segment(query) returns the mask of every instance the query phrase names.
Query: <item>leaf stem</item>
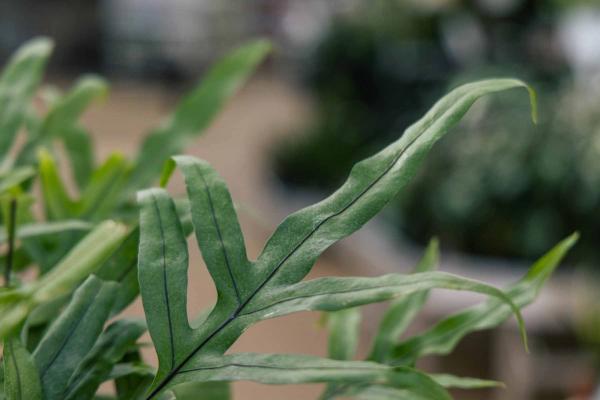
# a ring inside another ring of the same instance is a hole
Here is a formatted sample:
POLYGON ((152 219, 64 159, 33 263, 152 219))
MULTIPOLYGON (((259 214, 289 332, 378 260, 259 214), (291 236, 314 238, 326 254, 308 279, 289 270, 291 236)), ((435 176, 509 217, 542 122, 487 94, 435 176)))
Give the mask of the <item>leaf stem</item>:
POLYGON ((4 283, 5 287, 9 287, 13 263, 14 255, 15 230, 16 224, 17 199, 13 197, 10 202, 9 211, 9 215, 7 228, 8 232, 8 249, 7 253, 5 269, 4 274, 4 283))

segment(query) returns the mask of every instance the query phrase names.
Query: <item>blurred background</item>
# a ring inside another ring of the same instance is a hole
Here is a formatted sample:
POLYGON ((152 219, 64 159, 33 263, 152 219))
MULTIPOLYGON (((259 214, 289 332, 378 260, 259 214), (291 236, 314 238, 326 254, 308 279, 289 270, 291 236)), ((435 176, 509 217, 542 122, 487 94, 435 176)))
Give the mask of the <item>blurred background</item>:
MULTIPOLYGON (((540 120, 538 126, 531 124, 527 98, 521 93, 506 93, 478 103, 454 132, 439 142, 416 177, 383 215, 357 234, 328 251, 311 276, 356 274, 367 275, 410 270, 430 237, 439 236, 442 247, 442 269, 502 285, 518 279, 530 262, 572 231, 579 230, 583 238, 535 305, 525 315, 532 342, 531 355, 524 352, 513 322, 495 331, 470 335, 452 356, 424 361, 427 369, 506 381, 506 389, 457 394, 457 398, 520 399, 593 399, 600 368, 600 274, 600 2, 596 0, 329 0, 255 0, 243 2, 208 0, 105 0, 71 1, 1 0, 0 5, 0 62, 4 62, 17 46, 33 36, 48 35, 57 42, 47 82, 65 87, 80 73, 95 72, 114 82, 111 97, 84 117, 104 156, 115 150, 131 152, 149 128, 156 125, 186 89, 193 85, 216 57, 253 37, 269 37, 277 49, 258 75, 227 108, 210 130, 188 152, 211 161, 225 178, 238 202, 250 253, 256 256, 272 229, 288 213, 326 196, 344 180, 353 164, 394 140, 444 93, 461 82, 488 77, 514 76, 533 84, 539 95, 540 120)), ((265 322, 245 334, 234 350, 325 354, 326 334, 317 324, 318 315, 305 314, 265 322)), ((319 386, 282 388, 245 384, 236 385, 236 399, 309 399, 318 393, 319 386)), ((434 294, 413 330, 421 329, 444 315, 481 299, 443 292, 434 294)), ((203 268, 192 268, 190 302, 199 309, 211 301, 215 292, 203 268)), ((376 328, 381 306, 365 314, 363 351, 376 328)), ((191 264, 203 264, 195 248, 191 264)), ((139 303, 127 312, 140 315, 139 303)), ((183 192, 176 182, 172 191, 183 192)))

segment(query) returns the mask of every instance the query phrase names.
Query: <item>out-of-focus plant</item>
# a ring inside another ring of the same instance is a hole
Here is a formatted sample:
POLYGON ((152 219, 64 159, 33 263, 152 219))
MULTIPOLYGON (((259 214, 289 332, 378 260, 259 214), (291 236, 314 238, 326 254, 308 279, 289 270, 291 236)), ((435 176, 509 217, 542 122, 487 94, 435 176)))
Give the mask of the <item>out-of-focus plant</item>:
POLYGON ((573 259, 593 265, 599 261, 595 240, 600 234, 600 175, 598 145, 600 99, 579 87, 569 75, 570 69, 556 39, 560 14, 567 5, 563 2, 539 2, 524 0, 495 6, 489 2, 439 2, 439 8, 429 8, 416 2, 389 2, 397 5, 385 7, 390 19, 381 12, 337 22, 317 47, 307 67, 316 103, 316 121, 304 135, 294 136, 278 148, 274 156, 277 173, 285 183, 307 187, 328 188, 344 178, 344 167, 381 145, 396 131, 395 124, 419 112, 430 95, 461 82, 510 71, 527 77, 542 92, 540 123, 534 129, 517 117, 522 109, 518 99, 507 96, 492 99, 484 106, 497 111, 489 118, 473 112, 459 128, 460 134, 446 139, 433 150, 431 159, 391 209, 391 220, 400 233, 424 245, 431 236, 438 235, 445 245, 470 253, 511 258, 520 257, 531 259, 573 230, 582 231, 581 245, 574 251, 573 259), (403 114, 397 119, 386 110, 396 102, 403 105, 403 114), (355 76, 360 84, 356 88, 348 84, 355 76), (394 23, 397 16, 403 23, 394 23))
MULTIPOLYGON (((158 180, 164 162, 172 155, 181 151, 196 136, 204 131, 225 103, 247 79, 268 53, 270 45, 262 40, 255 41, 230 53, 208 71, 201 83, 184 98, 162 124, 147 135, 134 159, 128 160, 118 152, 112 154, 104 162, 97 164, 91 137, 78 120, 93 101, 106 96, 109 87, 102 78, 91 76, 81 78, 64 95, 55 90, 45 90, 46 113, 40 113, 32 104, 53 46, 49 39, 39 38, 27 43, 9 60, 0 77, 0 155, 1 159, 0 182, 3 227, 0 242, 8 248, 2 257, 6 288, 0 290, 0 339, 19 328, 28 316, 40 307, 44 309, 30 324, 31 330, 41 333, 69 299, 69 295, 89 274, 96 273, 101 279, 121 282, 121 289, 116 294, 114 313, 118 312, 137 296, 137 247, 138 243, 137 210, 133 196, 136 191, 158 180), (64 151, 77 193, 73 198, 55 160, 61 146, 64 151), (39 203, 43 206, 43 218, 32 211, 36 199, 30 193, 37 178, 42 189, 39 203), (22 285, 17 274, 36 266, 38 279, 22 285), (25 132, 22 143, 15 145, 17 135, 22 128, 25 132)), ((34 345, 38 337, 27 344, 34 345)))

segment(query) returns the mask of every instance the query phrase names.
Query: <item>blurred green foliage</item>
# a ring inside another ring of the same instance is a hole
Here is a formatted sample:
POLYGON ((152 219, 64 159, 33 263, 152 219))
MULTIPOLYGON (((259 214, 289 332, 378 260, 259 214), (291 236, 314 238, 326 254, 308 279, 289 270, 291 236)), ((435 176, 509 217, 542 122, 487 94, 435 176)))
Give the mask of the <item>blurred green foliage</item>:
POLYGON ((492 256, 533 258, 571 231, 580 230, 583 236, 574 258, 589 264, 597 261, 596 238, 600 236, 600 134, 599 99, 577 84, 557 38, 561 17, 568 7, 564 2, 540 2, 529 0, 515 0, 503 9, 495 8, 484 2, 439 2, 437 7, 428 7, 417 2, 390 2, 336 22, 315 47, 306 68, 306 78, 315 98, 316 119, 308 130, 279 144, 273 157, 277 174, 288 185, 328 190, 344 178, 346 170, 358 159, 373 153, 401 129, 417 118, 427 103, 449 88, 465 81, 493 76, 515 75, 532 82, 540 96, 540 124, 532 128, 520 99, 508 94, 481 104, 488 111, 474 110, 459 127, 460 134, 443 139, 427 163, 390 211, 393 218, 389 218, 402 234, 424 244, 431 236, 438 235, 443 243, 461 251, 492 256))

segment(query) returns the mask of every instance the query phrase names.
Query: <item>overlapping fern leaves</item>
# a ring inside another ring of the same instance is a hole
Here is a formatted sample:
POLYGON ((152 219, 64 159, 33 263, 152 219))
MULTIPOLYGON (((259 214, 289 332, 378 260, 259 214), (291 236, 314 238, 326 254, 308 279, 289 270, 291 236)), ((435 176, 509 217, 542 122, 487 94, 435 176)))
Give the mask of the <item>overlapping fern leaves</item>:
MULTIPOLYGON (((107 96, 108 85, 101 77, 85 75, 63 94, 56 90, 45 90, 46 113, 41 115, 31 106, 53 46, 49 39, 39 38, 26 43, 10 60, 0 76, 0 201, 3 213, 0 218, 5 226, 10 218, 8 207, 9 202, 17 203, 15 248, 10 267, 16 272, 34 266, 42 277, 40 281, 26 287, 18 287, 18 281, 12 282, 13 288, 0 290, 0 340, 19 327, 28 313, 41 304, 33 294, 42 285, 62 289, 58 290, 43 289, 45 302, 62 297, 64 302, 55 307, 57 312, 69 295, 90 273, 97 272, 101 279, 119 281, 122 285, 114 312, 120 311, 138 295, 136 267, 138 239, 137 214, 134 199, 135 191, 150 185, 159 178, 162 162, 179 151, 194 137, 203 132, 225 103, 248 78, 269 52, 270 44, 263 40, 254 41, 228 54, 207 73, 198 86, 187 95, 161 125, 148 134, 134 160, 128 160, 118 152, 111 155, 102 163, 96 163, 91 137, 78 120, 91 103, 107 96), (67 189, 55 159, 57 143, 65 150, 78 194, 74 197, 67 189), (37 218, 31 210, 34 200, 30 192, 33 181, 38 178, 40 183, 44 220, 37 218), (18 131, 24 127, 27 134, 24 144, 12 150, 18 131), (49 284, 57 280, 61 285, 49 284)), ((0 243, 7 242, 5 230, 0 235, 0 243)), ((4 255, 0 261, 7 264, 4 255)))
MULTIPOLYGON (((356 165, 345 184, 328 199, 289 216, 274 232, 257 260, 249 260, 233 203, 225 183, 207 163, 189 156, 174 156, 162 178, 164 184, 177 165, 185 177, 188 202, 174 201, 163 188, 139 192, 140 215, 139 224, 130 200, 135 191, 148 186, 158 177, 163 161, 180 150, 196 134, 205 129, 221 107, 265 56, 269 47, 263 40, 252 43, 225 57, 160 126, 149 134, 134 161, 115 153, 98 166, 89 135, 77 120, 89 104, 107 93, 107 84, 94 75, 82 78, 65 95, 47 92, 48 113, 39 117, 30 105, 53 45, 48 39, 35 39, 17 52, 0 77, 0 190, 4 224, 10 216, 7 212, 7 199, 20 204, 14 219, 19 246, 12 261, 16 269, 37 265, 40 277, 36 282, 21 285, 16 279, 0 290, 0 337, 4 342, 0 381, 0 399, 17 400, 94 399, 100 384, 111 379, 115 384, 115 399, 230 399, 228 381, 247 380, 271 384, 327 382, 323 400, 342 396, 369 399, 449 399, 448 387, 480 387, 497 383, 445 375, 432 375, 415 369, 416 359, 429 354, 446 354, 468 332, 492 327, 514 314, 525 337, 519 309, 532 301, 576 237, 566 239, 540 260, 520 282, 503 291, 483 283, 434 270, 437 253, 433 243, 413 275, 394 274, 373 278, 325 278, 303 281, 322 251, 357 230, 384 207, 410 179, 433 144, 445 134, 481 96, 518 87, 528 89, 536 119, 533 92, 520 81, 509 79, 488 80, 461 86, 442 98, 423 118, 405 131, 402 137, 374 156, 356 165), (329 358, 287 354, 224 354, 248 327, 262 320, 307 310, 331 312, 328 323, 332 335, 329 358), (489 297, 485 303, 444 319, 429 330, 407 339, 398 339, 424 303, 430 290, 438 288, 476 292, 489 297), (217 290, 215 307, 191 324, 187 313, 188 261, 186 238, 192 229, 217 290), (393 299, 366 361, 353 360, 361 305, 393 299), (79 194, 73 198, 65 188, 54 157, 55 141, 63 143, 79 194), (147 321, 118 320, 105 327, 106 322, 134 299, 140 289, 147 321), (148 327, 160 362, 157 371, 143 363, 136 341, 148 327), (31 184, 39 175, 46 219, 38 221, 31 212, 31 184), (25 145, 9 155, 19 129, 26 126, 25 145)), ((9 237, 0 233, 0 243, 9 237)))
MULTIPOLYGON (((229 192, 225 184, 208 163, 189 156, 176 156, 166 170, 168 175, 178 165, 185 178, 195 235, 203 257, 217 289, 217 303, 197 329, 190 327, 186 304, 188 257, 186 240, 173 201, 164 189, 152 189, 139 193, 140 215, 139 282, 148 326, 159 360, 159 368, 147 395, 147 399, 158 398, 164 391, 186 382, 228 381, 244 379, 277 384, 311 382, 350 383, 369 388, 389 388, 410 394, 410 398, 447 399, 448 395, 441 382, 452 382, 451 378, 434 378, 413 368, 414 362, 384 364, 381 354, 394 353, 402 344, 391 346, 389 338, 381 339, 372 361, 333 360, 297 355, 237 354, 223 355, 250 325, 262 320, 305 310, 335 311, 399 297, 410 303, 395 303, 392 313, 410 320, 412 308, 418 308, 429 290, 435 288, 472 291, 487 295, 498 314, 486 324, 494 325, 514 312, 523 330, 519 307, 525 303, 500 290, 480 282, 441 272, 421 271, 412 275, 393 274, 375 278, 323 278, 301 282, 321 253, 332 244, 354 232, 381 210, 397 193, 413 174, 433 144, 452 127, 478 98, 487 94, 519 87, 527 88, 532 98, 533 114, 535 119, 535 102, 532 91, 519 80, 498 79, 467 84, 456 89, 443 98, 418 122, 406 130, 400 139, 377 154, 355 166, 345 184, 331 196, 319 203, 291 215, 277 228, 256 261, 248 260, 241 231, 229 192)), ((468 321, 466 331, 487 323, 468 321)), ((392 331, 399 331, 402 324, 394 320, 392 331)))

